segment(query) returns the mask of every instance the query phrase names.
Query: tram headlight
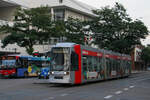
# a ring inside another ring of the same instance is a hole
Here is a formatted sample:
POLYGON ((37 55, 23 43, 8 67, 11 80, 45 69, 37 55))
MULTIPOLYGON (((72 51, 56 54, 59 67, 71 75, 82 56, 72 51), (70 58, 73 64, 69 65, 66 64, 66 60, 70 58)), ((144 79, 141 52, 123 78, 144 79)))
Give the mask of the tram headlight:
POLYGON ((69 72, 64 72, 64 75, 69 75, 69 72))
POLYGON ((50 74, 54 74, 54 72, 50 72, 50 74))
POLYGON ((40 75, 40 72, 38 72, 38 75, 40 75))
POLYGON ((65 76, 67 73, 68 72, 64 72, 65 76))
POLYGON ((48 72, 48 75, 50 75, 50 72, 48 72))

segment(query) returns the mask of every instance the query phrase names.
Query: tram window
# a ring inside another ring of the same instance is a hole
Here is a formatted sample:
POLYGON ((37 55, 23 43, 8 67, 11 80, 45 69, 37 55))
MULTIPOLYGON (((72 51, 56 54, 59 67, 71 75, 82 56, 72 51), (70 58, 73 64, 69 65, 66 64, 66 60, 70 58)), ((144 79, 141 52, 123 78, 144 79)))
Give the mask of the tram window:
POLYGON ((125 71, 127 64, 127 63, 124 59, 123 64, 123 68, 125 71))
POLYGON ((130 61, 126 61, 126 66, 128 70, 129 68, 131 65, 130 66, 130 61))
POLYGON ((128 68, 130 71, 131 67, 131 61, 128 61, 128 68))
POLYGON ((113 59, 111 57, 110 62, 110 73, 112 71, 114 67, 113 63, 113 59))
POLYGON ((114 59, 112 59, 112 70, 116 70, 116 60, 114 59))
POLYGON ((117 64, 117 59, 115 59, 115 70, 117 70, 118 62, 117 64))
POLYGON ((93 58, 93 62, 94 70, 97 71, 98 70, 97 67, 97 62, 98 64, 97 59, 97 57, 95 57, 93 58))
POLYGON ((78 65, 79 67, 78 59, 78 55, 74 52, 72 52, 71 55, 71 71, 75 71, 79 70, 78 65))
POLYGON ((87 57, 85 56, 82 57, 83 63, 83 71, 87 71, 87 57))
POLYGON ((110 61, 111 59, 111 65, 110 70, 113 70, 114 66, 113 63, 113 59, 111 57, 110 61))
POLYGON ((131 66, 131 62, 129 61, 127 62, 128 66, 127 64, 128 68, 131 66))
POLYGON ((121 60, 119 60, 117 61, 118 65, 117 68, 118 66, 117 70, 120 71, 121 67, 121 60))
POLYGON ((111 67, 111 62, 110 58, 106 58, 106 65, 107 67, 111 67))
POLYGON ((124 59, 123 64, 124 69, 126 69, 127 63, 124 59))
POLYGON ((92 61, 93 61, 93 57, 92 56, 88 56, 88 70, 90 71, 94 71, 94 67, 92 61))
POLYGON ((125 61, 125 66, 126 70, 128 66, 128 62, 126 61, 125 61))
POLYGON ((102 58, 98 58, 98 65, 99 71, 103 69, 104 66, 102 66, 102 58))
POLYGON ((98 65, 99 71, 103 70, 104 68, 104 66, 102 66, 102 58, 98 58, 98 65))
POLYGON ((101 58, 96 57, 95 56, 93 61, 94 63, 94 69, 95 71, 99 71, 100 69, 100 65, 101 61, 100 63, 99 60, 101 58))
POLYGON ((109 75, 111 71, 111 59, 110 58, 106 58, 106 62, 107 70, 107 75, 109 75))

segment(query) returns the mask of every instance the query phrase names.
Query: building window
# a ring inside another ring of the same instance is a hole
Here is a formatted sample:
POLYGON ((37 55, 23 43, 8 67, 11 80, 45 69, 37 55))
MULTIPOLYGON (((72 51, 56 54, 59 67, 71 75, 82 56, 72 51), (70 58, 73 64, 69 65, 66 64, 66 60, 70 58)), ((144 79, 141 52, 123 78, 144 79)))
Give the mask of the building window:
POLYGON ((63 0, 59 0, 59 3, 63 3, 63 0))
POLYGON ((55 9, 54 12, 54 18, 55 22, 57 20, 64 20, 65 12, 65 10, 63 9, 55 9))

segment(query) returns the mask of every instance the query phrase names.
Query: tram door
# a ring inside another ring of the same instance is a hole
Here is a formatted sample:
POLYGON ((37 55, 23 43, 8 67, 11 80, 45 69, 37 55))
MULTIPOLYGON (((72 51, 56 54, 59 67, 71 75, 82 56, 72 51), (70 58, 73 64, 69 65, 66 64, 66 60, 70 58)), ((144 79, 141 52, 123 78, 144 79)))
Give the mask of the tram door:
POLYGON ((83 56, 82 58, 83 62, 83 77, 86 81, 88 78, 88 63, 87 56, 83 56))
POLYGON ((98 69, 94 67, 98 67, 96 65, 96 63, 94 63, 94 57, 92 56, 83 56, 83 76, 85 80, 92 80, 97 78, 97 72, 98 74, 97 70, 98 69))

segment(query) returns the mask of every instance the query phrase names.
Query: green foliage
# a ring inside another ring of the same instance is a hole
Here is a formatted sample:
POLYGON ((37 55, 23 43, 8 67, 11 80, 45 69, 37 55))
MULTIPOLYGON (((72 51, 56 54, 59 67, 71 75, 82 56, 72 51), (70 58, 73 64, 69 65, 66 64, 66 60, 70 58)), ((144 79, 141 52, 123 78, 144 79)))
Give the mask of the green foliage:
POLYGON ((85 26, 87 26, 87 22, 79 20, 80 19, 75 19, 70 17, 67 21, 58 20, 53 22, 53 26, 52 31, 53 37, 55 37, 59 38, 63 37, 66 39, 62 41, 69 42, 73 42, 79 44, 84 44, 85 40, 85 36, 88 31, 88 30, 85 29, 85 26))
POLYGON ((12 26, 6 25, 1 27, 0 29, 0 33, 5 33, 9 35, 1 42, 3 42, 3 46, 4 48, 7 44, 11 44, 16 43, 21 47, 25 47, 27 52, 31 55, 34 50, 32 46, 38 43, 42 44, 42 43, 47 41, 52 37, 56 37, 58 38, 65 37, 67 42, 74 42, 80 44, 84 44, 85 42, 85 37, 89 37, 92 35, 93 39, 93 43, 99 46, 100 48, 109 49, 117 52, 129 54, 133 46, 141 43, 140 39, 144 39, 148 32, 147 28, 141 20, 132 20, 128 15, 125 8, 120 4, 116 3, 115 7, 110 8, 109 6, 104 7, 100 9, 93 11, 97 16, 94 20, 90 21, 81 21, 78 19, 69 18, 67 21, 51 21, 51 18, 50 11, 49 7, 43 7, 28 9, 23 9, 19 8, 16 12, 15 14, 14 25, 12 26))
POLYGON ((52 31, 53 37, 57 37, 58 38, 66 36, 67 32, 66 34, 65 22, 61 20, 57 20, 59 21, 55 21, 54 20, 53 25, 52 31))
POLYGON ((33 45, 37 44, 37 43, 41 44, 44 42, 48 41, 50 38, 51 37, 55 37, 60 38, 65 37, 67 42, 73 42, 81 44, 85 43, 84 42, 84 35, 83 26, 84 28, 83 22, 77 19, 69 18, 68 21, 60 21, 62 20, 55 21, 51 21, 50 9, 47 7, 40 7, 38 8, 26 9, 18 8, 16 12, 15 13, 15 17, 13 21, 14 23, 14 25, 10 26, 8 24, 3 26, 0 28, 0 32, 8 34, 2 42, 3 44, 2 48, 3 47, 7 46, 7 44, 11 44, 16 43, 21 47, 25 47, 27 52, 30 54, 32 54, 34 50, 33 45))
POLYGON ((145 63, 146 67, 149 63, 150 65, 150 47, 148 46, 149 47, 145 47, 142 51, 141 58, 145 63))
POLYGON ((37 43, 41 43, 41 45, 44 41, 48 41, 52 34, 49 33, 51 33, 52 25, 50 11, 51 10, 47 7, 41 7, 37 8, 27 9, 18 8, 16 12, 15 13, 15 17, 13 21, 14 22, 13 26, 9 26, 8 24, 1 27, 0 31, 3 33, 10 34, 1 42, 3 43, 3 47, 7 46, 7 44, 11 44, 16 43, 20 46, 23 47, 25 47, 27 52, 30 54, 34 51, 33 46, 33 45, 37 43))
POLYGON ((81 21, 78 19, 69 18, 65 23, 66 31, 67 35, 66 33, 67 40, 68 42, 72 42, 80 44, 84 44, 84 38, 86 31, 84 30, 85 24, 83 21, 81 21))
POLYGON ((85 33, 84 26, 85 26, 84 22, 79 20, 80 19, 75 19, 70 17, 67 21, 58 20, 53 22, 53 27, 52 31, 53 33, 53 37, 61 38, 63 37, 66 39, 62 41, 70 42, 73 42, 79 44, 84 44, 84 37, 85 33))
POLYGON ((148 32, 147 28, 142 21, 138 20, 133 21, 128 15, 126 12, 126 9, 120 4, 116 3, 116 4, 114 7, 110 8, 109 6, 93 11, 97 16, 94 20, 89 23, 91 23, 90 28, 94 34, 93 35, 94 40, 96 40, 93 42, 101 48, 109 49, 117 52, 129 54, 131 50, 134 45, 141 44, 140 39, 143 38, 143 40, 148 33, 148 32))

